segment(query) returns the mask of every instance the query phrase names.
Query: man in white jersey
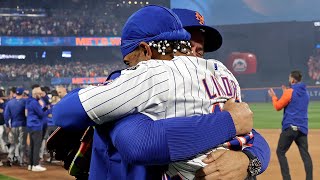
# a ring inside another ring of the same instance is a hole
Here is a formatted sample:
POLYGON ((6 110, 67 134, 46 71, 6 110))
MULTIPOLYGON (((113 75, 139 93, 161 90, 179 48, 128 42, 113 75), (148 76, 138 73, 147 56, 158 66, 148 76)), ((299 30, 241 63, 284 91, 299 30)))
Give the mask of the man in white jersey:
MULTIPOLYGON (((91 87, 81 90, 79 93, 80 100, 89 117, 97 123, 102 123, 122 117, 137 112, 141 112, 155 120, 172 117, 197 115, 210 113, 215 106, 216 98, 220 96, 237 97, 241 95, 236 93, 239 88, 235 79, 219 61, 207 61, 201 58, 189 57, 177 57, 170 61, 158 61, 152 60, 139 63, 136 67, 123 71, 121 76, 116 80, 106 86, 96 87, 91 87), (224 74, 224 78, 218 73, 218 69, 226 69, 223 71, 219 72, 224 74), (126 82, 125 87, 119 87, 126 82), (128 100, 127 96, 132 97, 128 100)), ((170 60, 174 55, 167 52, 174 52, 179 50, 184 53, 188 53, 189 47, 189 43, 185 41, 178 42, 170 41, 159 41, 153 40, 147 42, 141 41, 137 49, 127 53, 124 58, 127 64, 133 63, 130 57, 140 56, 145 58, 137 58, 135 59, 146 60, 153 58, 170 60), (140 47, 146 51, 139 51, 140 47)), ((126 26, 132 28, 135 24, 128 23, 126 26)), ((124 33, 129 30, 124 27, 124 33)), ((170 37, 169 33, 166 37, 170 37)))
MULTIPOLYGON (((178 16, 181 21, 183 26, 191 35, 191 41, 193 55, 199 57, 203 57, 205 52, 211 52, 219 49, 222 44, 222 38, 220 33, 214 28, 206 25, 204 18, 199 12, 187 9, 172 9, 174 13, 178 16)), ((256 157, 260 160, 262 164, 266 164, 263 155, 259 157, 253 154, 252 155, 252 150, 247 149, 243 150, 246 152, 238 151, 229 151, 221 150, 213 152, 205 162, 210 164, 203 169, 200 170, 197 175, 200 177, 209 176, 214 178, 213 173, 217 176, 216 172, 220 172, 219 178, 226 179, 232 177, 241 177, 245 175, 248 167, 248 163, 247 159, 251 157, 256 157), (217 157, 214 159, 211 157, 217 157)), ((264 156, 270 152, 270 148, 265 147, 265 153, 263 153, 264 156)), ((228 83, 223 83, 224 86, 228 87, 228 83)), ((225 67, 218 69, 224 71, 225 67)), ((240 95, 236 100, 241 100, 240 95)), ((215 110, 220 112, 220 107, 215 110)), ((265 170, 266 166, 265 165, 261 171, 265 170)), ((240 88, 238 94, 241 95, 240 88)), ((221 75, 223 76, 223 72, 221 75)))

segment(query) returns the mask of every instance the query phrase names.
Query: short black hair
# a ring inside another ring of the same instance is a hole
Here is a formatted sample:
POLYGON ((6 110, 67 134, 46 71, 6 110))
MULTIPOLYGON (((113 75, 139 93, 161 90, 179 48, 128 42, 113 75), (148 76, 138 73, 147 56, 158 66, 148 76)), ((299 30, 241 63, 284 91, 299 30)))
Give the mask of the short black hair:
POLYGON ((52 90, 51 92, 52 96, 58 96, 58 92, 56 90, 52 90))
POLYGON ((300 82, 302 79, 302 73, 300 71, 296 70, 292 71, 291 70, 290 76, 298 82, 300 82))
POLYGON ((41 86, 41 90, 47 94, 51 93, 50 92, 50 88, 46 86, 42 87, 41 86))
POLYGON ((38 84, 33 84, 31 87, 32 91, 34 88, 37 88, 41 86, 38 84))
POLYGON ((17 88, 15 87, 11 87, 9 91, 13 93, 16 93, 17 88))

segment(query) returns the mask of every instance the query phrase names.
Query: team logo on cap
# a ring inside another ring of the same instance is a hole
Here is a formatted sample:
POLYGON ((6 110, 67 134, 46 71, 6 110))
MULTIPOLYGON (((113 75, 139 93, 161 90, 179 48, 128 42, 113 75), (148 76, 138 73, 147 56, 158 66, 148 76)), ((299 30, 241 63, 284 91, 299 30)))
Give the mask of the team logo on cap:
POLYGON ((196 12, 196 16, 195 14, 197 20, 199 21, 199 24, 204 25, 204 18, 200 13, 196 12))

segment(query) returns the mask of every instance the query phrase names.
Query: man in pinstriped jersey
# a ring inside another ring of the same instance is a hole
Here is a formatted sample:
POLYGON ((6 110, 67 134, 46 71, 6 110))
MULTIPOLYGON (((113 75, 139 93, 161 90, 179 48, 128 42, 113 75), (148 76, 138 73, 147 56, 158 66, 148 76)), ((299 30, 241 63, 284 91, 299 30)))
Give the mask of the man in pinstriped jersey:
MULTIPOLYGON (((84 108, 91 119, 99 124, 137 112, 142 112, 154 120, 174 117, 195 115, 208 113, 218 106, 213 106, 216 97, 221 96, 233 97, 237 99, 241 97, 239 93, 239 85, 230 72, 218 61, 207 61, 200 58, 184 56, 186 57, 177 57, 170 61, 162 61, 156 60, 142 61, 135 67, 123 72, 119 78, 106 86, 87 88, 79 91, 80 100, 84 108), (221 74, 224 74, 225 78, 221 78, 221 74), (109 103, 114 105, 111 108, 109 103), (126 87, 121 86, 125 83, 126 87), (115 93, 119 95, 114 97, 115 93)), ((188 53, 188 42, 181 42, 181 44, 171 44, 163 39, 163 41, 155 40, 140 44, 141 49, 146 48, 146 60, 151 57, 155 59, 173 59, 164 52, 169 52, 169 48, 172 47, 176 50, 180 48, 182 52, 188 53), (148 49, 147 47, 154 47, 148 49)), ((135 62, 130 59, 143 59, 143 55, 141 50, 127 51, 128 47, 123 52, 125 62, 130 65, 135 62), (132 58, 141 55, 142 58, 132 58)), ((129 23, 127 27, 132 28, 132 24, 129 23)), ((123 33, 126 34, 126 26, 123 33)), ((191 167, 190 171, 196 167, 191 167)))
MULTIPOLYGON (((201 114, 210 112, 213 107, 210 97, 214 98, 216 95, 205 87, 214 87, 214 91, 220 95, 236 96, 236 83, 228 80, 219 79, 212 74, 219 64, 214 65, 200 59, 190 60, 190 58, 175 58, 173 62, 167 61, 151 61, 140 63, 137 67, 129 69, 123 72, 122 76, 113 82, 103 88, 94 87, 85 89, 79 92, 83 107, 87 110, 88 115, 95 121, 100 123, 106 120, 116 119, 117 116, 128 115, 136 111, 145 111, 144 113, 156 120, 161 117, 168 118, 166 117, 184 116, 192 114, 201 114), (223 82, 227 82, 232 84, 233 89, 229 87, 227 92, 222 87, 223 82), (190 82, 192 72, 196 78, 188 87, 181 82, 190 82), (118 96, 110 98, 104 96, 107 91, 113 95, 115 91, 118 96), (100 109, 105 102, 113 104, 112 108, 111 106, 100 109), (127 87, 123 89, 117 88, 124 82, 126 82, 127 87), (127 92, 131 98, 122 101, 127 92), (190 74, 184 78, 180 72, 186 73, 187 71, 190 74), (197 88, 199 84, 203 84, 203 89, 197 88), (172 99, 168 98, 168 94, 174 95, 172 99), (139 89, 138 93, 131 92, 135 89, 139 89), (196 107, 205 106, 204 110, 196 107), (156 91, 150 93, 149 88, 156 91), (135 103, 134 106, 131 104, 134 99, 135 103), (102 102, 101 97, 105 98, 102 102), (153 74, 149 74, 151 70, 153 74), (148 102, 151 100, 156 102, 148 102), (202 72, 199 71, 202 67, 202 72), (192 105, 187 105, 188 102, 192 105)), ((167 42, 163 40, 162 42, 158 41, 150 41, 146 44, 141 43, 138 48, 143 48, 135 52, 135 47, 125 54, 131 56, 138 56, 144 53, 147 60, 149 56, 159 59, 157 56, 163 59, 172 59, 171 55, 166 53, 174 46, 174 50, 179 49, 184 53, 188 53, 188 42, 167 42), (144 47, 147 51, 145 54, 144 47), (154 49, 149 47, 157 47, 154 49)), ((166 37, 170 36, 170 34, 166 34, 166 37)), ((127 61, 129 58, 125 58, 127 61)))

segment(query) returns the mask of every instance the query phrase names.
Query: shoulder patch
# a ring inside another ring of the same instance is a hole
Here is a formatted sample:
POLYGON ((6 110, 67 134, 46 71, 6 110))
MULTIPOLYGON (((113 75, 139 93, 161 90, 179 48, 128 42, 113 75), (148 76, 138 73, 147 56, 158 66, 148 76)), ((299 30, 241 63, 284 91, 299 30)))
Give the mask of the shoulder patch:
POLYGON ((217 63, 214 63, 214 69, 217 70, 218 70, 218 66, 217 63))

